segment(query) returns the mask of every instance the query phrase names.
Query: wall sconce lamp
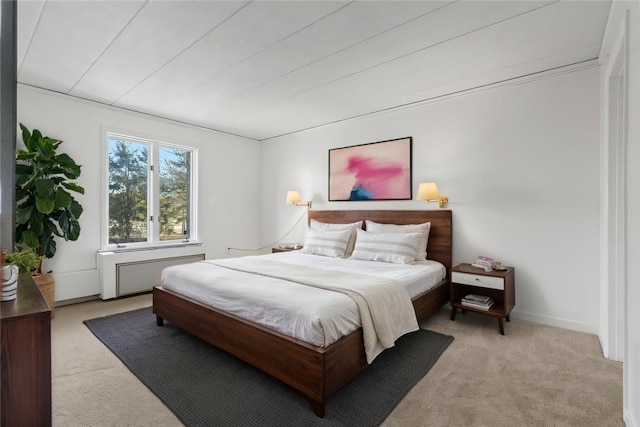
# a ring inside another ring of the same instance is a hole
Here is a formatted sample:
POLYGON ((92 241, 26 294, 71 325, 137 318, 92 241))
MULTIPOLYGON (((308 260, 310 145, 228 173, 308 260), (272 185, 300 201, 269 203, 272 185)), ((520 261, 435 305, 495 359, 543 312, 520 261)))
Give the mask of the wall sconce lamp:
POLYGON ((287 192, 286 203, 288 204, 292 204, 296 206, 305 206, 309 209, 311 209, 312 205, 312 201, 301 202, 301 198, 299 194, 299 192, 294 190, 295 191, 289 191, 287 192))
POLYGON ((419 200, 425 200, 428 202, 439 202, 439 208, 446 208, 448 204, 448 198, 440 195, 437 186, 435 182, 431 182, 429 183, 420 183, 419 186, 417 198, 419 200))

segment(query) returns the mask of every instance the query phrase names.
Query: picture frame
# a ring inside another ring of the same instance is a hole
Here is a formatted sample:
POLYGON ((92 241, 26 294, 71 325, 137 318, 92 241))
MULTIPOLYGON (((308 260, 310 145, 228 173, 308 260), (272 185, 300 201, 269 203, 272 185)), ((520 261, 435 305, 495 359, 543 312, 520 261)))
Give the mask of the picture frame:
POLYGON ((412 200, 412 137, 394 139, 332 149, 329 150, 329 171, 328 175, 329 201, 360 201, 383 200, 412 200))

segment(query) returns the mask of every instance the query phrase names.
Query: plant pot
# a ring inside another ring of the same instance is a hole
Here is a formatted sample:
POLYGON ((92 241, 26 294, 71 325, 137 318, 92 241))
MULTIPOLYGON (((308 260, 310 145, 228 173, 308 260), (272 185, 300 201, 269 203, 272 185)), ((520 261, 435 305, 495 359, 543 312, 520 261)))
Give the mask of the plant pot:
POLYGON ((32 275, 34 281, 40 290, 48 305, 51 310, 51 318, 55 318, 55 282, 53 274, 49 273, 38 273, 32 275))
POLYGON ((0 294, 0 301, 11 301, 16 299, 17 291, 18 267, 13 265, 3 265, 2 268, 2 282, 0 294))

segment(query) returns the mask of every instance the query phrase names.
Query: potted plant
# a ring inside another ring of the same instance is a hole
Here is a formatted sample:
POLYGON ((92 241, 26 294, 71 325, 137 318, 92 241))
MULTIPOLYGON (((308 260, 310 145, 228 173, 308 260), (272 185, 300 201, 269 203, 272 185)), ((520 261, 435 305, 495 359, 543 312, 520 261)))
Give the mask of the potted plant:
POLYGON ((7 264, 18 267, 18 275, 29 274, 34 274, 37 270, 43 257, 38 255, 32 249, 17 249, 12 252, 6 254, 5 260, 7 264))
POLYGON ((17 280, 19 275, 28 274, 34 274, 40 264, 42 257, 38 255, 32 250, 17 249, 12 252, 7 254, 2 250, 2 294, 0 300, 5 301, 15 300, 17 293, 17 280), (7 265, 4 265, 5 261, 7 265))
MULTIPOLYGON (((25 150, 19 149, 16 156, 16 243, 34 250, 36 254, 44 258, 52 258, 56 252, 55 236, 73 241, 78 239, 80 232, 79 218, 83 211, 82 206, 76 201, 71 192, 84 194, 84 188, 73 181, 80 176, 81 168, 68 154, 56 152, 63 141, 42 135, 36 128, 32 132, 20 122, 25 150)), ((41 263, 37 268, 34 279, 40 287, 53 281, 53 277, 50 273, 42 273, 41 263)), ((45 295, 53 313, 53 294, 49 300, 45 295)))

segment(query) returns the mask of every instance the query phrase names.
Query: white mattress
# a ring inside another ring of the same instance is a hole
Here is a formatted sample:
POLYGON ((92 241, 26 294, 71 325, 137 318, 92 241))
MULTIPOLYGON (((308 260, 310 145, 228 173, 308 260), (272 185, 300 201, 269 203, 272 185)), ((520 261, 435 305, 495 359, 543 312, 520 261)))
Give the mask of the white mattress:
MULTIPOLYGON (((361 327, 357 304, 346 295, 275 278, 232 270, 214 265, 206 261, 195 263, 167 267, 162 274, 162 285, 168 289, 213 307, 217 308, 317 346, 327 346, 361 327)), ((398 281, 404 284, 411 298, 416 296, 433 287, 445 277, 446 268, 435 260, 418 265, 404 265, 370 261, 342 259, 303 254, 298 251, 293 251, 259 256, 280 262, 363 275, 374 275, 398 281)))

